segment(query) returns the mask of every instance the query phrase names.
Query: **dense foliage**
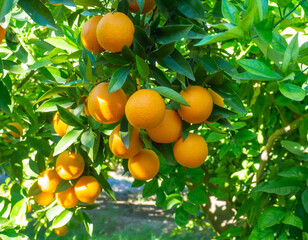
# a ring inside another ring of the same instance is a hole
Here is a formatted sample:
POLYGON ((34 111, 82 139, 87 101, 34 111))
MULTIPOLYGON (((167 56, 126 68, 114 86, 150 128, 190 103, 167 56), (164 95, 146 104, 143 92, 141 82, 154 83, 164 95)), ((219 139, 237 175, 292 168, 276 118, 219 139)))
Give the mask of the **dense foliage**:
MULTIPOLYGON (((130 96, 140 87, 153 89, 164 97, 167 108, 176 109, 186 101, 178 94, 189 85, 197 85, 212 89, 224 98, 225 108, 215 105, 208 122, 199 124, 182 123, 184 139, 191 132, 200 134, 208 144, 209 154, 203 165, 197 168, 186 168, 176 162, 173 155, 173 144, 158 144, 151 141, 145 130, 139 131, 145 148, 151 149, 159 156, 160 166, 158 175, 150 181, 134 180, 132 187, 143 186, 143 197, 156 196, 156 205, 166 209, 173 209, 175 221, 178 226, 175 232, 180 234, 198 227, 205 230, 209 227, 206 218, 217 234, 217 239, 308 239, 308 152, 308 98, 307 68, 308 62, 308 2, 304 0, 248 0, 244 1, 212 0, 155 0, 156 8, 148 14, 130 13, 128 0, 103 1, 97 0, 0 0, 0 24, 6 31, 5 39, 0 46, 0 113, 2 136, 0 140, 0 172, 7 178, 1 186, 0 197, 0 238, 5 239, 26 239, 25 231, 31 221, 36 233, 43 232, 47 238, 54 229, 66 225, 73 228, 82 223, 91 236, 94 224, 84 210, 95 209, 96 204, 78 204, 75 208, 66 209, 53 202, 44 208, 33 201, 33 196, 40 193, 36 178, 46 169, 54 166, 58 155, 66 150, 74 150, 82 155, 86 162, 85 173, 95 177, 106 194, 116 200, 108 181, 108 173, 121 167, 128 172, 128 160, 115 157, 110 150, 108 142, 110 133, 119 123, 101 124, 83 112, 86 98, 93 87, 102 81, 109 81, 109 90, 113 92, 121 88, 130 96), (120 53, 105 52, 93 54, 83 47, 80 37, 82 26, 92 16, 105 14, 114 11, 123 12, 131 19, 136 29, 132 47, 125 46, 120 53), (61 119, 70 126, 67 132, 61 139, 53 130, 52 119, 57 110, 61 119), (18 122, 23 128, 24 135, 16 138, 8 132, 17 130, 10 122, 18 122), (31 204, 32 212, 26 212, 31 204)), ((127 143, 132 130, 124 117, 120 122, 123 140, 127 143)), ((61 180, 56 192, 64 191, 75 184, 76 180, 61 180)), ((139 6, 144 6, 144 0, 137 0, 139 6)))

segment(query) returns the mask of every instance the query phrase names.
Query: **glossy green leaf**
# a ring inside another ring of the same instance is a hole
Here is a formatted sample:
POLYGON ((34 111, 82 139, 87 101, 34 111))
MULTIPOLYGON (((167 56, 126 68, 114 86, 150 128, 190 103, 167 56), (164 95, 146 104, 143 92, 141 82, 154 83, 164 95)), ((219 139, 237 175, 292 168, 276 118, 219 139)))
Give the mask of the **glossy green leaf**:
POLYGON ((170 42, 172 43, 162 45, 157 49, 151 53, 151 55, 152 57, 161 59, 169 56, 174 50, 175 43, 174 42, 170 42))
POLYGON ((307 214, 308 212, 308 189, 306 189, 302 194, 301 198, 304 208, 307 214))
POLYGON ((0 109, 5 112, 5 113, 10 114, 10 111, 11 112, 9 107, 8 107, 11 103, 11 101, 9 93, 7 87, 2 83, 4 82, 0 81, 0 109))
POLYGON ((272 41, 272 30, 274 23, 274 18, 272 15, 271 17, 266 19, 255 25, 256 29, 256 31, 258 35, 263 41, 269 43, 269 45, 272 41))
POLYGON ((292 39, 291 41, 286 49, 283 60, 282 67, 282 72, 287 72, 288 68, 294 64, 296 64, 299 52, 298 34, 298 32, 292 39))
POLYGON ((98 0, 74 0, 76 4, 76 5, 80 5, 90 7, 103 7, 102 3, 98 0))
POLYGON ((295 179, 285 178, 281 178, 279 179, 275 179, 268 182, 253 189, 253 192, 263 192, 272 193, 280 195, 287 195, 291 193, 293 193, 293 194, 299 191, 303 185, 301 181, 293 180, 295 179))
POLYGON ((176 41, 180 41, 182 39, 186 36, 193 26, 191 25, 170 25, 162 27, 156 29, 155 31, 155 35, 158 42, 162 44, 168 44, 176 41))
POLYGON ((73 212, 66 209, 67 210, 62 211, 54 220, 52 224, 51 229, 53 229, 61 227, 65 225, 69 222, 73 215, 73 212))
POLYGON ((199 216, 198 215, 198 207, 195 205, 191 203, 187 202, 183 202, 183 208, 187 213, 191 214, 195 217, 199 216))
POLYGON ((297 216, 296 216, 291 212, 289 212, 282 221, 282 223, 296 227, 300 229, 303 229, 303 222, 301 218, 297 216))
POLYGON ((147 78, 149 74, 149 67, 145 60, 141 58, 137 55, 136 57, 136 61, 137 69, 142 78, 148 79, 147 78))
POLYGON ((85 212, 81 213, 83 214, 83 222, 85 226, 86 230, 91 238, 93 234, 93 224, 91 219, 85 212))
POLYGON ((231 23, 236 25, 239 21, 240 20, 239 13, 238 9, 231 3, 231 1, 226 0, 222 0, 222 8, 221 10, 224 17, 231 22, 231 23))
POLYGON ((78 50, 78 47, 70 42, 66 40, 62 37, 54 37, 52 38, 48 38, 44 40, 46 42, 52 45, 57 48, 59 48, 68 51, 72 51, 74 52, 78 50))
POLYGON ((81 143, 85 146, 89 148, 93 148, 95 140, 95 137, 92 131, 91 130, 87 130, 89 131, 84 132, 81 137, 81 143))
POLYGON ((37 103, 38 103, 55 95, 56 94, 61 93, 65 91, 66 91, 66 87, 54 87, 52 88, 43 94, 36 102, 37 103))
POLYGON ((158 183, 157 179, 154 179, 150 181, 145 184, 142 192, 142 196, 145 198, 149 197, 156 194, 156 193, 158 189, 158 183))
POLYGON ((186 101, 179 93, 172 89, 167 87, 161 86, 157 87, 151 89, 157 92, 161 95, 170 99, 176 102, 185 106, 189 106, 189 105, 186 101))
POLYGON ((199 205, 201 205, 208 202, 207 194, 206 192, 206 188, 201 184, 199 184, 191 191, 187 194, 188 199, 193 203, 199 205))
POLYGON ((58 98, 51 99, 43 103, 36 111, 39 112, 46 112, 57 111, 57 105, 58 105, 64 108, 67 108, 73 105, 75 103, 68 98, 60 97, 58 98))
POLYGON ((54 153, 53 155, 55 156, 61 153, 67 149, 70 146, 74 143, 76 142, 76 141, 83 131, 84 130, 77 130, 73 129, 65 134, 58 143, 55 148, 54 153))
POLYGON ((62 121, 71 126, 73 126, 80 129, 84 128, 84 125, 80 118, 79 118, 72 113, 68 110, 58 105, 57 104, 57 108, 59 113, 59 117, 62 121))
POLYGON ((159 85, 171 88, 171 84, 167 77, 166 77, 165 73, 156 67, 152 65, 149 65, 151 73, 152 73, 154 78, 158 84, 159 85))
POLYGON ((278 173, 279 176, 290 178, 301 181, 304 181, 308 179, 308 168, 306 167, 292 167, 278 173))
POLYGON ((178 226, 184 226, 188 223, 189 219, 189 215, 188 214, 183 208, 184 207, 180 207, 176 209, 175 214, 175 221, 178 226))
POLYGON ((200 0, 178 0, 178 8, 177 8, 181 13, 190 18, 196 19, 203 20, 204 16, 204 11, 203 6, 200 0))
POLYGON ((0 7, 1 5, 0 12, 0 20, 4 18, 11 10, 16 4, 17 4, 18 0, 0 0, 0 7))
POLYGON ((38 139, 33 137, 27 137, 27 141, 29 142, 30 146, 42 154, 43 156, 48 157, 50 155, 51 149, 50 144, 49 146, 48 141, 42 139, 38 139))
POLYGON ((164 205, 163 203, 163 208, 168 210, 171 209, 180 204, 184 201, 183 200, 180 194, 175 193, 170 195, 165 199, 164 205))
POLYGON ((114 92, 120 89, 124 84, 130 71, 130 67, 128 66, 124 66, 126 67, 122 67, 115 71, 112 76, 109 84, 108 91, 110 93, 114 92))
POLYGON ((50 221, 51 221, 65 210, 65 208, 63 208, 63 207, 59 205, 55 205, 46 212, 46 216, 49 222, 50 221))
POLYGON ((242 129, 244 130, 239 130, 239 131, 235 136, 238 141, 248 141, 253 139, 257 137, 257 134, 247 129, 242 129))
POLYGON ((294 84, 284 83, 283 83, 279 85, 279 91, 286 97, 295 101, 302 101, 305 97, 306 93, 305 92, 302 88, 294 84))
POLYGON ((274 207, 267 209, 263 212, 258 221, 258 225, 259 229, 261 229, 268 228, 277 224, 285 217, 286 213, 283 209, 274 207))

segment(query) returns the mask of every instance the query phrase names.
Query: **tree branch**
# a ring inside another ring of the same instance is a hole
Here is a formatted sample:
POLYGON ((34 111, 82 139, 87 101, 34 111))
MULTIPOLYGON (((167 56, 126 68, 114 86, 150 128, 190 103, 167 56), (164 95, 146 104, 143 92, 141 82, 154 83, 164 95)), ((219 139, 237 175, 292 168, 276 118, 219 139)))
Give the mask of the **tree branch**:
POLYGON ((27 76, 17 85, 17 89, 19 89, 33 76, 35 72, 35 70, 31 70, 27 76))
POLYGON ((259 168, 257 172, 256 177, 257 184, 259 183, 262 176, 264 172, 264 170, 268 161, 271 150, 276 140, 284 134, 293 130, 297 128, 299 123, 305 118, 308 117, 308 113, 297 119, 288 125, 282 128, 276 130, 269 138, 265 148, 262 152, 261 155, 261 160, 259 168))

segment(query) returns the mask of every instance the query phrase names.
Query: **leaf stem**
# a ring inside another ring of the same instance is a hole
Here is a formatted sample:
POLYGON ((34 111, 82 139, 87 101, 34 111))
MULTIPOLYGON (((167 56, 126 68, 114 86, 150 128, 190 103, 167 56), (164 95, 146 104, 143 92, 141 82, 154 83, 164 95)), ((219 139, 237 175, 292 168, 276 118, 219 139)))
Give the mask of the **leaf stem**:
POLYGON ((17 89, 19 89, 33 76, 35 72, 35 70, 31 70, 27 76, 18 84, 20 85, 17 85, 17 89))

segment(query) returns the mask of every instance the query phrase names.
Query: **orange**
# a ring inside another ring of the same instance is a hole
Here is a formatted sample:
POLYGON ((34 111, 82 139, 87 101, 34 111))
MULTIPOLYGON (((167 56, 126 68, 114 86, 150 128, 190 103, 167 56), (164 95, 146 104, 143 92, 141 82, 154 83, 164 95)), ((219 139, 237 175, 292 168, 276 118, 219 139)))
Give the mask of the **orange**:
POLYGON ((224 102, 222 97, 217 93, 211 89, 209 87, 208 91, 212 98, 214 104, 215 104, 223 108, 224 106, 224 102))
POLYGON ((56 199, 58 204, 63 207, 66 208, 71 208, 75 207, 78 203, 79 201, 76 195, 74 190, 74 186, 71 186, 71 187, 61 192, 57 192, 56 195, 56 199))
POLYGON ((125 112, 127 119, 131 125, 138 128, 149 129, 157 127, 163 119, 165 114, 165 106, 164 101, 158 93, 153 90, 149 89, 142 89, 135 92, 128 100, 125 108, 125 112))
POLYGON ((88 98, 85 99, 84 107, 84 111, 86 115, 86 116, 90 116, 90 114, 88 108, 88 98))
POLYGON ((125 107, 127 100, 127 98, 123 90, 121 89, 111 93, 108 93, 108 89, 109 83, 103 82, 93 88, 88 97, 88 108, 89 112, 94 119, 99 122, 107 124, 112 123, 118 122, 124 115, 125 111, 125 107))
POLYGON ((181 118, 176 111, 167 109, 166 110, 163 120, 157 127, 151 129, 147 129, 147 132, 150 138, 154 141, 158 143, 171 143, 175 141, 181 136, 182 130, 182 122, 181 118))
POLYGON ((112 153, 118 157, 123 158, 128 158, 132 157, 138 153, 142 148, 142 141, 141 141, 138 128, 133 128, 132 135, 130 140, 128 150, 126 147, 123 143, 121 138, 120 135, 120 125, 116 126, 118 127, 115 127, 109 138, 109 145, 112 152, 112 153))
MULTIPOLYGON (((150 12, 155 6, 156 5, 154 0, 145 0, 144 2, 144 6, 142 12, 140 13, 144 14, 150 12)), ((139 6, 136 1, 137 0, 133 0, 133 3, 129 1, 128 0, 129 6, 129 8, 130 12, 137 13, 139 10, 139 6)))
POLYGON ((69 180, 78 178, 83 172, 84 171, 85 163, 83 157, 78 153, 70 153, 67 151, 63 151, 58 157, 56 161, 56 170, 58 174, 62 179, 69 180))
MULTIPOLYGON (((19 133, 14 130, 9 131, 9 133, 15 138, 19 138, 17 137, 23 136, 23 130, 22 126, 19 123, 15 122, 11 122, 13 123, 8 123, 8 125, 14 126, 19 132, 19 133)), ((8 134, 3 134, 3 137, 6 137, 7 135, 8 134)), ((5 127, 5 129, 9 129, 7 128, 5 127)))
POLYGON ((1 44, 5 36, 6 30, 7 29, 5 29, 0 26, 0 44, 1 44))
POLYGON ((53 126, 55 131, 58 135, 62 137, 66 134, 68 126, 68 125, 59 118, 59 113, 58 110, 54 116, 53 121, 53 126))
POLYGON ((206 141, 199 135, 193 133, 189 133, 189 134, 185 140, 184 142, 182 137, 176 141, 173 150, 174 156, 177 162, 182 165, 189 168, 195 168, 201 166, 205 160, 208 154, 208 149, 206 141))
POLYGON ((43 192, 39 193, 40 194, 34 196, 34 200, 40 205, 45 206, 49 205, 53 200, 54 199, 54 195, 55 194, 46 192, 43 192))
POLYGON ((96 34, 99 44, 106 50, 112 52, 121 52, 124 46, 126 45, 130 47, 133 41, 134 37, 135 28, 132 22, 129 17, 124 14, 120 12, 116 12, 114 13, 108 13, 102 17, 97 26, 96 34))
POLYGON ((98 197, 101 191, 100 185, 99 183, 94 177, 90 176, 82 176, 77 182, 74 187, 75 193, 78 199, 82 202, 92 204, 98 197))
POLYGON ((95 16, 86 21, 86 22, 83 27, 81 33, 81 40, 84 47, 88 50, 93 53, 103 52, 104 50, 98 42, 96 35, 96 29, 98 24, 102 17, 103 16, 95 16))
POLYGON ((61 180, 61 179, 57 173, 56 170, 52 169, 47 169, 43 171, 38 178, 38 185, 42 192, 46 192, 53 193, 55 192, 57 187, 61 180))
POLYGON ((29 203, 27 207, 27 211, 28 213, 32 211, 32 205, 29 203))
POLYGON ((160 164, 158 157, 154 151, 147 149, 143 149, 133 157, 129 158, 128 164, 128 168, 132 176, 137 179, 142 180, 148 180, 154 178, 157 174, 159 170, 160 164))
POLYGON ((180 115, 184 121, 191 123, 195 123, 195 124, 204 122, 211 114, 213 107, 213 101, 211 96, 208 91, 204 88, 200 86, 188 86, 185 90, 180 92, 181 95, 186 101, 190 106, 188 106, 180 105, 181 107, 182 108, 177 110, 180 115))
POLYGON ((57 228, 54 229, 55 234, 59 236, 63 236, 66 235, 66 234, 68 230, 67 226, 65 224, 64 226, 57 228))

